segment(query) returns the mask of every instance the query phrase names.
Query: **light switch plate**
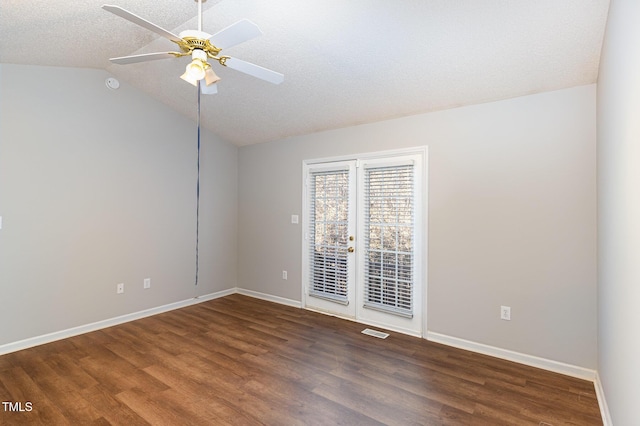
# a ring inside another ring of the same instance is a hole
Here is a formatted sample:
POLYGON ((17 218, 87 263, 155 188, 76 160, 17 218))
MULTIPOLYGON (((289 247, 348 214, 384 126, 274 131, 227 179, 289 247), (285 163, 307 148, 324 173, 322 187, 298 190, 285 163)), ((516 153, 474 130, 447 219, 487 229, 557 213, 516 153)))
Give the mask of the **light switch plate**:
POLYGON ((294 224, 298 224, 299 222, 299 216, 297 215, 291 215, 291 223, 294 224))

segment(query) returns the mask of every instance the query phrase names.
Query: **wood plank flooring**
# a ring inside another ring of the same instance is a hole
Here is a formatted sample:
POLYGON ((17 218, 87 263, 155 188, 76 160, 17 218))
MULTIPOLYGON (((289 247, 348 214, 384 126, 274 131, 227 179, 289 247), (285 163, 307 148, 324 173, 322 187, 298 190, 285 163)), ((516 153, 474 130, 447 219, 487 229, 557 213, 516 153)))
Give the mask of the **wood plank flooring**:
POLYGON ((393 333, 385 340, 361 334, 364 325, 239 295, 230 296, 7 355, 0 356, 0 401, 20 402, 23 411, 9 411, 4 403, 0 410, 0 425, 40 424, 55 425, 356 425, 602 425, 593 383, 393 333), (32 411, 25 411, 25 402, 32 402, 32 411))

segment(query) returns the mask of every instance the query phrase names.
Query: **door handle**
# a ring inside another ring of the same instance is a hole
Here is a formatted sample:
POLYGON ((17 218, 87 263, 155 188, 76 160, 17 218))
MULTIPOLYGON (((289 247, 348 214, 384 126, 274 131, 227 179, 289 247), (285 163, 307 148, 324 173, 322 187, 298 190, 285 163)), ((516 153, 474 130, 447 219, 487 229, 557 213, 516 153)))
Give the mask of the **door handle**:
POLYGON ((354 247, 348 247, 348 251, 349 253, 353 253, 355 251, 354 247))

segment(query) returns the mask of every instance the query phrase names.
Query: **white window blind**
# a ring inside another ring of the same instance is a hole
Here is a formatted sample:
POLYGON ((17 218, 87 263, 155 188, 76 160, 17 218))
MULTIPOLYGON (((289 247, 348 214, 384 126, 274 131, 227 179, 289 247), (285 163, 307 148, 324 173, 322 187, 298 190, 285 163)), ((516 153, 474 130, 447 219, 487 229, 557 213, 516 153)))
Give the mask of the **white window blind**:
POLYGON ((413 315, 412 295, 413 291, 414 255, 414 164, 381 167, 369 166, 364 171, 364 240, 365 247, 364 290, 364 306, 370 308, 408 317, 413 315))
POLYGON ((349 206, 349 170, 344 170, 333 171, 311 172, 310 177, 310 222, 309 237, 310 271, 309 294, 313 296, 332 300, 339 303, 347 304, 348 266, 348 254, 347 250, 349 206))

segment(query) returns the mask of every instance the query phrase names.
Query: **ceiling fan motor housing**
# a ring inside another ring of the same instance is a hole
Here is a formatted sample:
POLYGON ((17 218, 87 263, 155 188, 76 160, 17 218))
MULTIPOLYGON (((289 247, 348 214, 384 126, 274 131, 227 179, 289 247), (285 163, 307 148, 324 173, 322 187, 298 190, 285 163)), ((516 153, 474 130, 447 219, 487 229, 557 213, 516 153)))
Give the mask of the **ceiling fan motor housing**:
POLYGON ((201 49, 197 48, 195 49, 194 49, 191 55, 192 59, 195 60, 197 59, 202 61, 205 62, 207 61, 207 53, 201 49))
POLYGON ((179 34, 181 40, 176 42, 181 49, 186 54, 191 54, 196 50, 200 50, 206 53, 207 57, 214 58, 220 53, 221 49, 213 45, 208 39, 212 36, 205 32, 194 30, 186 30, 179 34))

